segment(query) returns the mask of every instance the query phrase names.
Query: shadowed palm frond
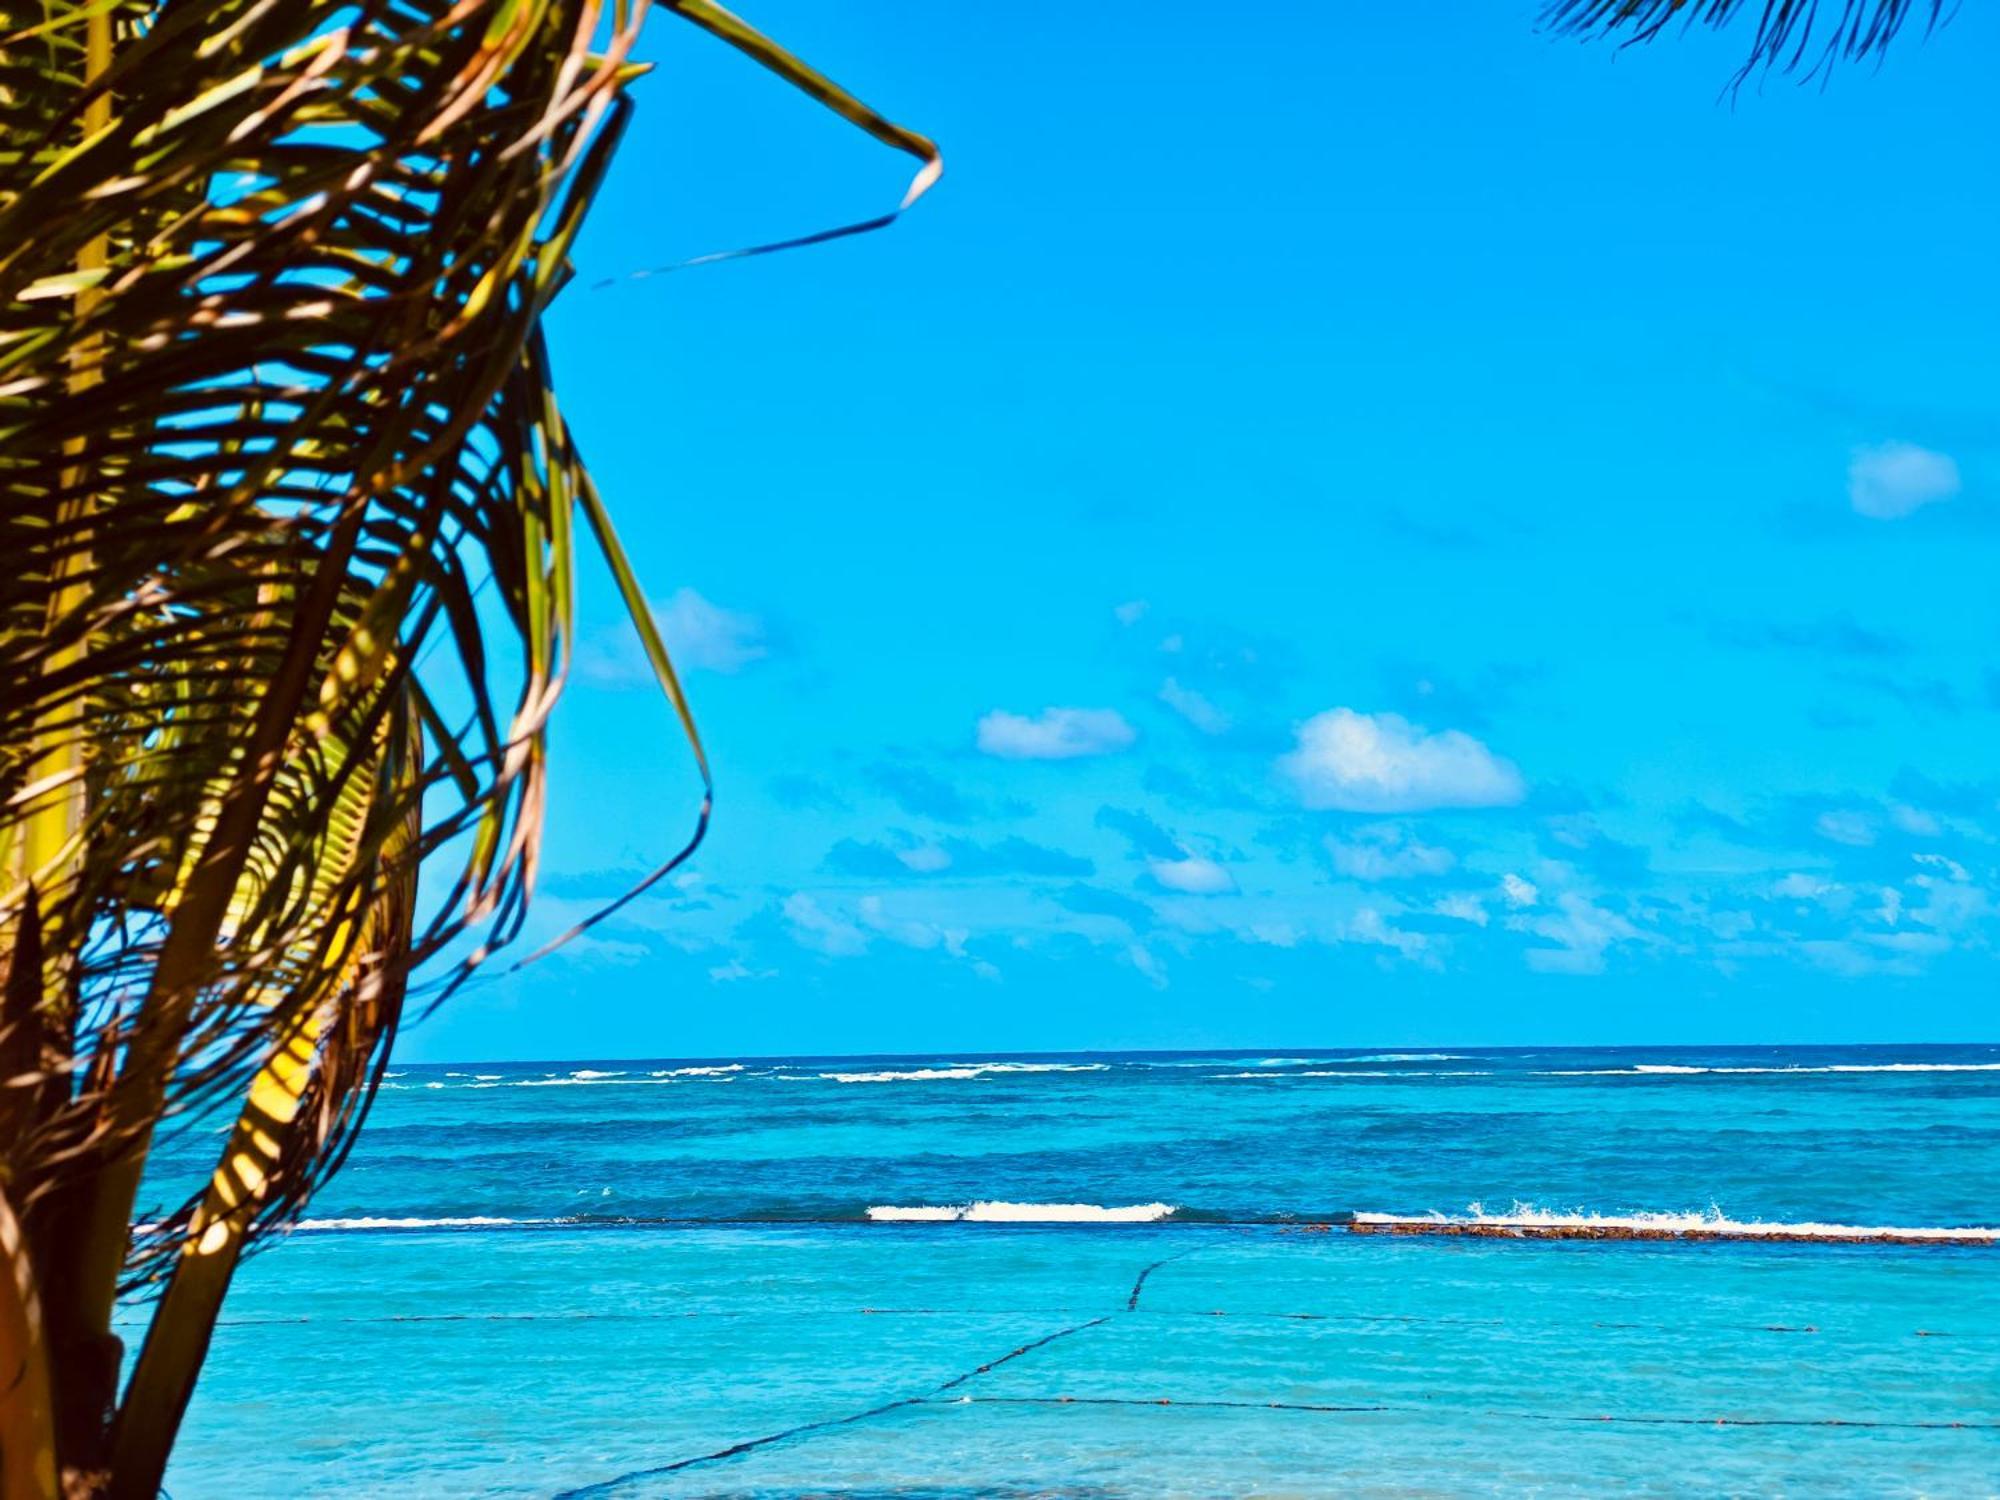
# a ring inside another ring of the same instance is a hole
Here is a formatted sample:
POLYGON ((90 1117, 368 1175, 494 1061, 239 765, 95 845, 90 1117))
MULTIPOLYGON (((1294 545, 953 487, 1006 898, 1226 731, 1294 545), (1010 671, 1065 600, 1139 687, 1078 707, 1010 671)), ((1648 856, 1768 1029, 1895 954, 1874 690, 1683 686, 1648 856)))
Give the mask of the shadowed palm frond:
MULTIPOLYGON (((681 687, 556 400, 539 319, 571 275, 570 252, 627 118, 642 0, 81 0, 0 0, 0 558, 0 1202, 35 1280, 33 1304, 0 1302, 0 1345, 33 1327, 54 1390, 54 1447, 76 1492, 152 1496, 233 1266, 257 1236, 286 1221, 338 1163, 373 1094, 416 969, 442 994, 521 930, 533 890, 547 790, 545 733, 571 658, 577 555, 592 543, 608 560, 688 742, 702 786, 689 853, 708 821, 708 770, 681 687), (132 1225, 155 1133, 173 1119, 234 1126, 213 1177, 132 1225), (120 1286, 158 1293, 153 1323, 112 1430, 120 1352, 108 1322, 120 1286)), ((666 0, 885 142, 936 164, 935 147, 877 116, 707 0, 666 0)), ((0 1453, 37 1419, 0 1391, 0 1453)))
POLYGON ((1555 34, 1616 39, 1627 45, 1651 41, 1675 23, 1721 29, 1748 15, 1755 16, 1751 50, 1734 81, 1739 84, 1757 71, 1772 70, 1822 75, 1840 61, 1857 61, 1882 54, 1908 25, 1921 18, 1926 34, 1948 20, 1956 5, 1943 0, 1784 0, 1592 0, 1553 0, 1542 9, 1542 26, 1555 34))

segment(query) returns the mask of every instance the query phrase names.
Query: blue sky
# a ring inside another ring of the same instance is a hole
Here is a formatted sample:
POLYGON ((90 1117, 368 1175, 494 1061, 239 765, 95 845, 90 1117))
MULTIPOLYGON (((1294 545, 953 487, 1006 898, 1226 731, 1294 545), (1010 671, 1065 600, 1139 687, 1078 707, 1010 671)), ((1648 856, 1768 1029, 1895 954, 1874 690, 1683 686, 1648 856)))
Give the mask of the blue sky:
MULTIPOLYGON (((1240 30, 1196 7, 784 3, 747 17, 946 151, 944 183, 890 232, 593 291, 599 278, 865 217, 899 197, 909 167, 671 16, 653 23, 638 112, 551 327, 563 399, 681 658, 718 774, 716 827, 688 877, 527 972, 470 990, 402 1043, 412 1059, 1239 1045, 1992 1039, 2000 920, 2000 475, 1996 17, 1980 9, 1823 89, 1777 80, 1720 98, 1746 38, 1695 38, 1628 52, 1537 37, 1532 6, 1274 7, 1240 30)), ((589 578, 577 678, 556 730, 554 817, 535 931, 549 934, 621 890, 681 839, 697 789, 600 576, 589 578)))

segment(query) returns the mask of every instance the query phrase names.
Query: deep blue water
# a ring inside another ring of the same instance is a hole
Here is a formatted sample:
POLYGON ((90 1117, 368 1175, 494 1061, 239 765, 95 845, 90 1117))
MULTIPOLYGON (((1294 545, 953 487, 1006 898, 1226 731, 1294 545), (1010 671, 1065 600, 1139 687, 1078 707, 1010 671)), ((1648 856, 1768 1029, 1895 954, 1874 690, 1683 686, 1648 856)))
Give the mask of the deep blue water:
MULTIPOLYGON (((1658 1491, 2000 1493, 2000 1247, 1966 1244, 1611 1243, 1388 1238, 1302 1228, 1342 1214, 1797 1226, 1812 1234, 2000 1227, 2000 1047, 1990 1047, 1546 1049, 541 1063, 395 1068, 350 1162, 298 1230, 242 1272, 169 1485, 174 1496, 553 1493, 615 1481, 606 1493, 1248 1494, 1658 1491)), ((191 1172, 216 1143, 191 1132, 172 1148, 191 1172)))

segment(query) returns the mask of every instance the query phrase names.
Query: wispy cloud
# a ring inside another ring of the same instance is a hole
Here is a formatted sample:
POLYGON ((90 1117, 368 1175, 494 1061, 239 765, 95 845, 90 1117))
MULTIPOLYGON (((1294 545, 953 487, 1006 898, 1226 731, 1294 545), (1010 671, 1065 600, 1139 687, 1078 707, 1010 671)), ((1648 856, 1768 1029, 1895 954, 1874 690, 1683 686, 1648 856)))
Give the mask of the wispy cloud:
POLYGON ((1226 869, 1214 860, 1190 853, 1185 853, 1176 858, 1150 860, 1149 867, 1152 878, 1163 887, 1182 894, 1211 895, 1223 894, 1235 890, 1235 881, 1226 869))
POLYGON ((1455 864, 1455 856, 1447 849, 1421 844, 1394 824, 1379 824, 1360 829, 1350 841, 1330 835, 1324 842, 1336 872, 1351 879, 1373 882, 1446 874, 1455 864))
POLYGON ((727 963, 709 968, 707 972, 711 981, 718 983, 727 983, 747 981, 762 981, 777 977, 777 970, 768 968, 752 968, 739 959, 732 959, 727 963))
POLYGON ((1279 760, 1280 770, 1292 781, 1305 805, 1309 808, 1382 813, 1512 805, 1522 800, 1526 788, 1518 770, 1474 738, 1454 729, 1432 733, 1392 713, 1370 715, 1343 707, 1323 712, 1306 721, 1297 731, 1297 749, 1279 760))
POLYGON ((812 895, 801 892, 790 895, 783 904, 783 915, 797 941, 802 945, 831 956, 845 957, 858 956, 868 948, 868 936, 851 921, 826 911, 812 895))
POLYGON ((1545 916, 1515 919, 1511 924, 1556 946, 1528 948, 1523 956, 1531 969, 1544 973, 1593 974, 1603 972, 1606 951, 1614 945, 1641 939, 1642 934, 1629 920, 1600 906, 1578 892, 1564 892, 1556 898, 1554 910, 1545 916))
POLYGON ((1818 621, 1802 622, 1725 622, 1715 627, 1715 638, 1726 644, 1752 648, 1773 648, 1816 652, 1839 657, 1866 658, 1900 657, 1909 654, 1910 644, 1901 638, 1868 629, 1844 612, 1818 621))
POLYGON ((949 875, 965 878, 1000 876, 1062 878, 1089 876, 1095 868, 1090 860, 1013 835, 987 844, 957 837, 922 843, 906 836, 898 843, 865 842, 848 838, 832 846, 822 864, 831 873, 870 878, 906 879, 911 875, 949 875))
POLYGON ((1949 500, 1960 492, 1961 480, 1957 464, 1950 456, 1906 442, 1894 441, 1855 449, 1848 468, 1848 494, 1854 512, 1874 519, 1889 520, 1902 518, 1929 504, 1949 500))
POLYGON ((982 752, 1005 759, 1061 760, 1101 755, 1128 748, 1136 739, 1136 733, 1122 715, 1111 709, 1054 707, 1032 718, 998 709, 983 716, 977 725, 977 745, 982 752))
POLYGON ((1176 678, 1168 676, 1158 694, 1161 701, 1204 734, 1215 735, 1226 732, 1233 724, 1230 716, 1218 708, 1203 694, 1193 689, 1182 686, 1176 678))
MULTIPOLYGON (((732 675, 771 655, 764 622, 756 615, 718 606, 691 588, 683 587, 666 599, 652 604, 654 616, 673 662, 680 672, 706 671, 732 675)), ((621 687, 651 684, 654 674, 636 632, 628 622, 585 641, 577 653, 577 671, 582 678, 602 686, 621 687)))

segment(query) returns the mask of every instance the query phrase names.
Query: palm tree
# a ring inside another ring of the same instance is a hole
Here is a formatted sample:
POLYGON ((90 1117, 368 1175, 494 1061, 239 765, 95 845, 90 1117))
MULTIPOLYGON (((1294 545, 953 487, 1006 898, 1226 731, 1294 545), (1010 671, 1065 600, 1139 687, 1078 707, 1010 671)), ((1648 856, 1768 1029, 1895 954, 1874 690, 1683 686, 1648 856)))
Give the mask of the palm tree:
MULTIPOLYGON (((405 0, 0 0, 0 485, 0 1492, 10 1500, 155 1494, 235 1265, 335 1170, 372 1097, 400 1018, 418 998, 433 1004, 520 930, 534 881, 545 794, 545 732, 570 659, 576 558, 587 536, 605 558, 690 747, 704 790, 684 859, 707 824, 707 766, 665 648, 554 396, 539 318, 571 275, 569 252, 627 118, 643 1, 405 0), (137 1214, 156 1131, 227 1126, 214 1176, 175 1203, 137 1214), (154 1310, 129 1374, 110 1320, 119 1294, 144 1291, 154 1310)), ((937 154, 707 0, 664 1, 881 140, 924 161, 911 198, 936 176, 937 154)))

